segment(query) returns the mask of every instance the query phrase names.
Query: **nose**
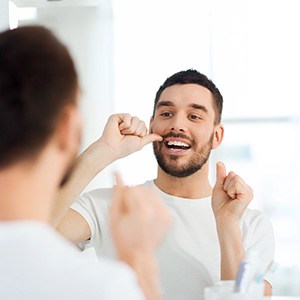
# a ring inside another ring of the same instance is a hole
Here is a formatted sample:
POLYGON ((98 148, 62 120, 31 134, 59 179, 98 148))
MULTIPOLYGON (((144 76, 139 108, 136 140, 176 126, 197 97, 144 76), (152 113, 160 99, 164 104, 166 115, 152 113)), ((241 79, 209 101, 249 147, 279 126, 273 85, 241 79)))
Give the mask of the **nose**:
POLYGON ((177 131, 181 132, 185 132, 186 131, 182 128, 172 127, 169 129, 174 132, 178 132, 177 131))
POLYGON ((179 116, 181 115, 176 115, 176 116, 172 118, 172 121, 170 125, 170 131, 175 132, 186 132, 187 129, 186 128, 185 120, 181 117, 179 116))

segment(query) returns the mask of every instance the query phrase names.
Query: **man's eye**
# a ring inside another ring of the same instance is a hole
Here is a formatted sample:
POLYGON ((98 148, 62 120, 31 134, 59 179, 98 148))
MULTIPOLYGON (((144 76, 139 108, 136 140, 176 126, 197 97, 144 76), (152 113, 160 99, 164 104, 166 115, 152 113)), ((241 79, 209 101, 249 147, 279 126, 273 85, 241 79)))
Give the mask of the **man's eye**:
POLYGON ((199 116, 195 115, 190 115, 189 118, 193 120, 197 120, 201 119, 199 116))
POLYGON ((164 113, 159 114, 164 117, 168 117, 172 116, 172 113, 168 112, 164 112, 164 113))

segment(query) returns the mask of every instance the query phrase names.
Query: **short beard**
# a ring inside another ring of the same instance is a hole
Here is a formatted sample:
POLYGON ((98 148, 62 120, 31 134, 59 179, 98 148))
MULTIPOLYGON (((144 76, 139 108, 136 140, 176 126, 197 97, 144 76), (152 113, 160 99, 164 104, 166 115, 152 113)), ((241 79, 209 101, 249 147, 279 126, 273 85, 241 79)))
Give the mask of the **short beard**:
POLYGON ((69 180, 74 170, 76 165, 75 160, 70 165, 66 171, 60 183, 59 187, 62 188, 64 187, 69 180))
MULTIPOLYGON (((163 171, 168 174, 174 177, 182 178, 187 177, 193 174, 199 170, 205 165, 209 158, 211 152, 213 140, 214 135, 212 134, 207 144, 201 147, 201 149, 195 152, 193 156, 185 165, 179 166, 175 164, 171 164, 166 160, 161 151, 164 142, 154 142, 153 147, 154 153, 158 164, 163 171)), ((169 159, 175 162, 179 157, 175 155, 169 155, 169 159)), ((164 139, 170 135, 163 137, 164 139)), ((194 146, 192 143, 192 148, 194 146)))
POLYGON ((72 175, 73 172, 76 167, 77 163, 76 159, 77 153, 79 146, 81 143, 82 134, 81 132, 81 128, 79 128, 77 133, 78 135, 77 137, 78 141, 76 150, 71 158, 68 166, 63 176, 59 185, 60 188, 62 188, 67 184, 69 180, 72 175))

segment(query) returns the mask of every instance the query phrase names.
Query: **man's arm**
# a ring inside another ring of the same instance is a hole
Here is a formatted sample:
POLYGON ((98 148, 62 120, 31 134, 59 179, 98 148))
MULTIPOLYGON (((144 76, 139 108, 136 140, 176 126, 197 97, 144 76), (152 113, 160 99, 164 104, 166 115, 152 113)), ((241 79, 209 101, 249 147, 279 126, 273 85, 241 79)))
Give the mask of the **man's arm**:
POLYGON ((53 208, 53 213, 51 223, 68 239, 75 243, 81 242, 90 238, 90 230, 88 225, 84 218, 78 213, 69 207, 80 194, 90 181, 102 170, 117 159, 121 158, 141 149, 146 145, 157 140, 161 140, 161 137, 155 134, 147 134, 147 129, 144 122, 135 117, 133 117, 128 114, 115 114, 109 118, 105 127, 102 135, 97 141, 92 144, 77 158, 75 167, 69 179, 61 189, 53 208))
POLYGON ((112 205, 110 209, 110 223, 112 234, 118 257, 134 269, 139 283, 145 295, 147 300, 157 300, 161 299, 158 281, 158 275, 157 262, 155 256, 155 250, 160 241, 165 235, 171 224, 171 217, 164 206, 156 191, 151 188, 139 187, 129 188, 122 185, 121 181, 117 178, 117 184, 113 191, 112 205))
MULTIPOLYGON (((224 164, 219 162, 217 165, 217 176, 216 183, 213 190, 212 201, 212 206, 215 217, 218 236, 220 245, 221 255, 221 280, 232 280, 236 278, 237 271, 240 263, 244 257, 244 249, 241 231, 239 224, 241 218, 243 214, 253 197, 253 190, 241 179, 242 178, 231 171, 227 176, 224 164)), ((272 295, 272 290, 271 285, 265 280, 265 295, 272 295)))

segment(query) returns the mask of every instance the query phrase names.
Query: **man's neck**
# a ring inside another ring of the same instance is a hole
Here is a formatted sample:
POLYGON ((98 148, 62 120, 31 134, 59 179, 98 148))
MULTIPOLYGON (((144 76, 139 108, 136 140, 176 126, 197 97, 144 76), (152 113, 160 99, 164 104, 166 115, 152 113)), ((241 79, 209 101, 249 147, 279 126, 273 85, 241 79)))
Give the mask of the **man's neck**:
POLYGON ((166 173, 158 166, 158 176, 154 181, 157 187, 164 192, 171 195, 183 198, 192 199, 197 199, 206 197, 211 196, 212 192, 212 188, 209 182, 208 175, 208 168, 207 164, 202 167, 202 169, 187 177, 183 177, 181 178, 172 176, 166 173))
POLYGON ((55 164, 50 157, 48 163, 45 159, 38 162, 31 163, 27 162, 21 162, 0 171, 0 221, 21 220, 32 220, 44 222, 48 222, 52 206, 52 201, 56 194, 57 186, 57 179, 50 170, 61 167, 55 164))

